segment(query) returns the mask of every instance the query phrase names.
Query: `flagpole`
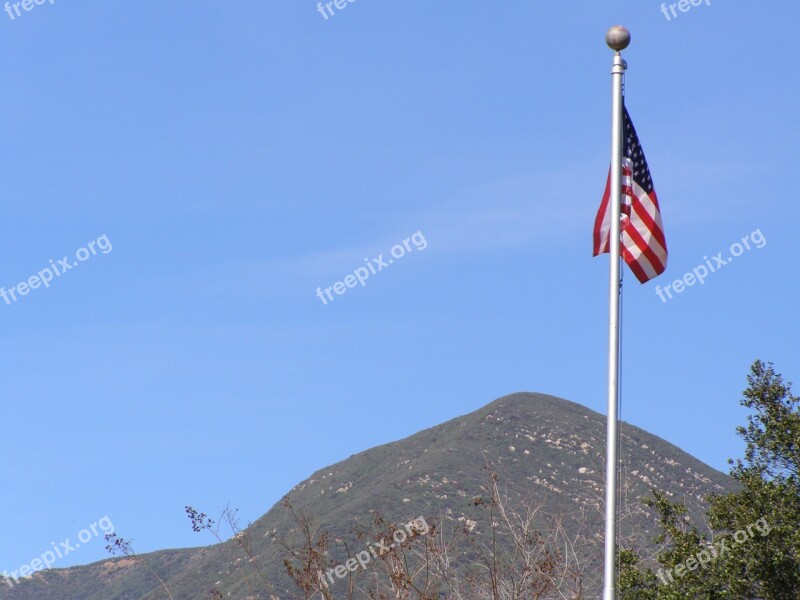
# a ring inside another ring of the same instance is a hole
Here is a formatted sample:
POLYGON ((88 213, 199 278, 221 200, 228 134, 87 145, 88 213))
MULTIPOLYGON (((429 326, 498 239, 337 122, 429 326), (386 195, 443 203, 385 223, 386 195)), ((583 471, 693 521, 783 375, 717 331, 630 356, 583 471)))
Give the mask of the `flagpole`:
POLYGON ((606 469, 606 504, 604 571, 604 600, 616 600, 616 516, 618 417, 620 282, 620 211, 622 164, 622 127, 623 77, 627 65, 619 52, 630 44, 630 33, 623 26, 613 26, 606 34, 606 42, 615 52, 612 69, 612 131, 610 179, 611 226, 610 239, 609 314, 609 343, 606 469))

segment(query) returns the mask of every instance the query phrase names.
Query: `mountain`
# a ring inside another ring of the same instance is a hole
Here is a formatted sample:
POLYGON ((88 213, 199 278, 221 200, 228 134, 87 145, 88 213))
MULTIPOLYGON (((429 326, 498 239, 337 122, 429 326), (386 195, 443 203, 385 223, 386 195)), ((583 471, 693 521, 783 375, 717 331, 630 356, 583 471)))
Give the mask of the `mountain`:
MULTIPOLYGON (((582 516, 583 529, 594 533, 581 550, 595 585, 602 558, 605 417, 576 403, 544 394, 518 393, 501 398, 472 413, 422 431, 403 440, 372 448, 318 471, 288 492, 293 505, 314 516, 316 523, 336 538, 348 540, 352 549, 365 547, 353 534, 354 527, 369 526, 375 510, 399 524, 427 514, 440 519, 443 524, 477 520, 475 497, 486 496, 487 472, 482 467, 488 463, 514 498, 530 497, 547 508, 543 514, 563 513, 582 516)), ((620 522, 621 534, 640 547, 650 545, 655 531, 653 515, 637 501, 654 487, 685 501, 693 517, 700 515, 706 494, 732 491, 734 481, 662 439, 624 422, 620 428, 621 479, 626 517, 620 522)), ((43 571, 11 588, 0 584, 0 600, 153 600, 166 598, 153 575, 131 558, 115 558, 84 566, 43 571)), ((175 600, 205 599, 214 586, 232 600, 269 597, 255 594, 249 578, 243 575, 247 561, 235 539, 208 547, 155 552, 141 557, 170 586, 175 600)), ((279 503, 246 529, 259 563, 280 593, 280 600, 291 597, 283 590, 291 590, 273 534, 289 534, 296 526, 287 508, 279 503)))

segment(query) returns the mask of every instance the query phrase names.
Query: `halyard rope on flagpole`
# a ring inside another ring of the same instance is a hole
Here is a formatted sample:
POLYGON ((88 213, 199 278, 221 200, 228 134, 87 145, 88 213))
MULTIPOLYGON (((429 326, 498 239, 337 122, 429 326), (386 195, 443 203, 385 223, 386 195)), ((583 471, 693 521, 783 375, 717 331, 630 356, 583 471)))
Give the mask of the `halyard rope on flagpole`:
MULTIPOLYGON (((618 431, 619 433, 619 424, 622 420, 622 398, 623 382, 622 378, 623 334, 624 276, 624 270, 620 263, 619 316, 619 346, 618 369, 618 411, 617 415, 618 431)), ((617 456, 618 458, 616 467, 618 472, 615 514, 616 522, 619 523, 621 511, 620 506, 620 499, 623 495, 622 471, 619 467, 620 462, 624 461, 621 450, 622 445, 621 440, 621 436, 618 432, 617 441, 617 456)), ((621 537, 620 527, 617 527, 615 546, 619 549, 621 537)), ((621 565, 617 565, 616 571, 617 575, 616 581, 619 581, 619 576, 621 569, 621 565)), ((623 96, 624 94, 624 75, 623 77, 623 96)), ((621 264, 622 257, 619 258, 621 264)))
MULTIPOLYGON (((620 523, 621 511, 621 504, 620 500, 623 496, 622 470, 619 465, 624 462, 621 450, 622 446, 621 437, 619 433, 619 425, 622 421, 623 400, 623 385, 622 370, 623 351, 624 279, 625 272, 622 263, 624 257, 620 256, 619 297, 619 319, 618 326, 619 330, 618 376, 618 406, 617 421, 618 425, 617 446, 617 463, 615 467, 618 473, 617 482, 617 490, 615 512, 616 523, 620 523)), ((623 71, 621 85, 622 101, 623 107, 625 103, 625 75, 623 71)), ((616 536, 616 547, 620 548, 621 536, 620 527, 617 527, 616 536)), ((621 565, 617 564, 615 581, 618 582, 621 569, 621 565)))

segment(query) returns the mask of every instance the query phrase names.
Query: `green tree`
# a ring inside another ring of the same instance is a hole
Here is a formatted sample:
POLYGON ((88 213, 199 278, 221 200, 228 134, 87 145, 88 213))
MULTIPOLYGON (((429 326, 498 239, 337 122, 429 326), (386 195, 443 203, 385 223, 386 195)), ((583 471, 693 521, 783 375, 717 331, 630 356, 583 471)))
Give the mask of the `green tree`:
POLYGON ((757 360, 752 366, 741 404, 752 411, 745 426, 736 429, 747 445, 744 460, 730 461, 732 475, 740 485, 740 490, 729 494, 711 496, 707 513, 709 536, 686 522, 686 509, 681 503, 671 503, 665 494, 653 490, 653 498, 644 500, 658 515, 661 532, 655 540, 665 546, 655 557, 659 566, 643 568, 641 558, 628 548, 620 551, 620 597, 624 600, 675 600, 684 598, 760 600, 797 600, 800 596, 800 398, 791 395, 791 387, 770 365, 757 360))

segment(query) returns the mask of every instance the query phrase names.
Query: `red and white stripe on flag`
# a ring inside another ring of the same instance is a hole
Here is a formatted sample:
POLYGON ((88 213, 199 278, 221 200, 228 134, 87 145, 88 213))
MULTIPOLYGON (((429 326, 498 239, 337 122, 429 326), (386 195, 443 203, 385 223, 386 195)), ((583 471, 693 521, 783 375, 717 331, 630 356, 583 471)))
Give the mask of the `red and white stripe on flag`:
MULTIPOLYGON (((621 253, 625 261, 640 282, 644 283, 665 271, 667 263, 667 249, 656 191, 653 187, 648 166, 629 116, 624 109, 624 147, 623 151, 620 230, 621 253)), ((595 222, 593 257, 610 251, 611 208, 610 199, 610 173, 595 222)))

